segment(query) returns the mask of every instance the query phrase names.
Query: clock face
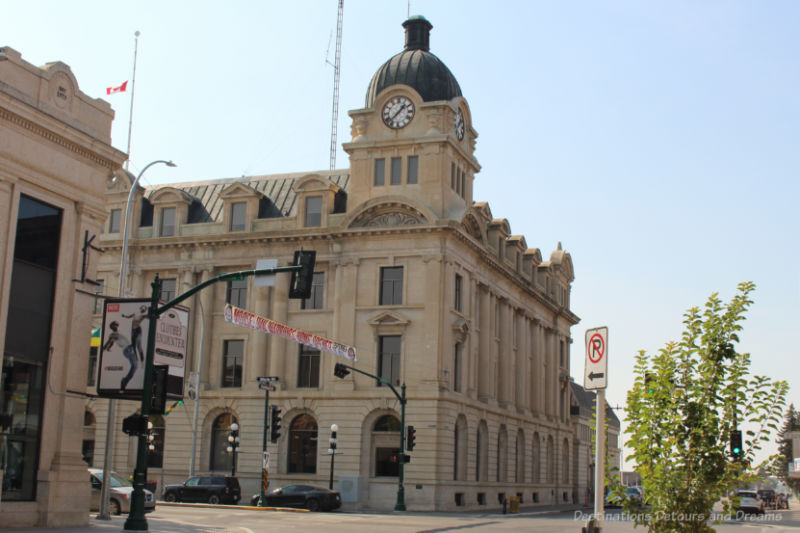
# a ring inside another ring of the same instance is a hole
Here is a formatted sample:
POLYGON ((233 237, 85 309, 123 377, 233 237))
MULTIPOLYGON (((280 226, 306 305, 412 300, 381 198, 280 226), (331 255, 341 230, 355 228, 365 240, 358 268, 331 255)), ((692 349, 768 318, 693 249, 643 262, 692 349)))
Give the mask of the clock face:
POLYGON ((458 139, 459 140, 463 140, 465 132, 465 125, 464 116, 462 110, 458 109, 455 116, 454 121, 454 125, 455 133, 458 139))
POLYGON ((413 119, 415 111, 413 103, 406 96, 397 96, 390 99, 385 105, 382 112, 382 117, 385 124, 389 127, 395 129, 399 129, 405 127, 413 119))

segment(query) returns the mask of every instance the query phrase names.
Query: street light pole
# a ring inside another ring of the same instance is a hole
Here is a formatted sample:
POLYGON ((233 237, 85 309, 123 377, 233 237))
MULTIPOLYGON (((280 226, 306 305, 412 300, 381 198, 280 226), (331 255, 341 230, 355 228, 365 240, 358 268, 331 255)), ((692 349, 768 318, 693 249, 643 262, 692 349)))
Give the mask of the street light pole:
MULTIPOLYGON (((97 518, 106 520, 110 520, 109 501, 109 485, 106 481, 110 475, 112 456, 113 441, 116 412, 116 399, 109 399, 106 432, 103 469, 103 482, 101 486, 100 511, 97 518)), ((123 235, 118 296, 121 298, 125 296, 124 292, 125 280, 127 273, 127 262, 129 227, 130 216, 134 194, 139 181, 146 170, 155 164, 162 163, 170 167, 177 167, 172 161, 157 160, 150 163, 143 168, 132 183, 127 200, 125 216, 122 229, 123 235)))
POLYGON ((331 424, 331 436, 329 440, 329 447, 328 452, 331 457, 330 475, 329 484, 329 489, 333 490, 334 463, 337 445, 337 438, 338 424, 331 424))
POLYGON ((231 476, 234 477, 236 472, 236 455, 239 449, 239 441, 240 441, 238 433, 239 427, 237 423, 233 422, 230 427, 230 433, 228 437, 229 444, 227 448, 227 451, 232 454, 232 461, 231 476))

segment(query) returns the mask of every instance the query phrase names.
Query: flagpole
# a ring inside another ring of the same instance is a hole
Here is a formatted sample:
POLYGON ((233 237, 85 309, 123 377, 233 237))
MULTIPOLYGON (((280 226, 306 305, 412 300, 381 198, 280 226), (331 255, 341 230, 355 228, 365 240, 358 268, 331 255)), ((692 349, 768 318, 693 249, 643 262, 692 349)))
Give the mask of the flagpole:
POLYGON ((126 150, 128 157, 125 162, 125 168, 127 171, 129 167, 130 157, 131 135, 132 126, 133 110, 134 103, 135 85, 136 66, 138 50, 138 39, 141 33, 137 30, 135 33, 135 46, 132 81, 131 95, 129 119, 127 146, 126 150))

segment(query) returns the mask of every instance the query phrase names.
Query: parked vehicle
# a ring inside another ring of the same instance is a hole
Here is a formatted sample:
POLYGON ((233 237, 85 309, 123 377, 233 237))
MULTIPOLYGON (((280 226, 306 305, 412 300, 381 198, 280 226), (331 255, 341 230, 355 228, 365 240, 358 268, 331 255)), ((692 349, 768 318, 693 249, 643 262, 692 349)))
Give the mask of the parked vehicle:
MULTIPOLYGON (((273 507, 288 507, 305 508, 311 511, 329 511, 337 509, 341 506, 341 500, 339 492, 330 490, 326 488, 318 487, 307 485, 289 485, 273 490, 265 495, 266 500, 264 506, 273 507)), ((260 494, 255 494, 251 500, 251 505, 257 505, 259 500, 260 494)))
POLYGON ((760 499, 764 501, 765 508, 772 509, 776 509, 777 505, 776 494, 774 490, 770 489, 762 489, 757 492, 760 499))
POLYGON ((788 495, 784 493, 776 495, 776 509, 789 509, 788 495))
POLYGON ((753 490, 739 490, 736 494, 733 504, 735 509, 750 513, 764 514, 765 506, 764 501, 760 499, 757 492, 753 490))
POLYGON ((192 476, 181 484, 175 484, 164 486, 164 500, 168 502, 206 502, 212 504, 217 504, 221 503, 234 505, 239 501, 241 493, 239 482, 236 477, 217 475, 192 476))
MULTIPOLYGON (((639 505, 643 504, 643 491, 638 487, 627 487, 625 490, 625 494, 624 498, 633 502, 639 505)), ((610 492, 605 494, 604 507, 611 508, 621 508, 623 504, 623 499, 616 495, 610 492)))
MULTIPOLYGON (((110 514, 118 515, 122 513, 129 513, 133 491, 132 483, 127 479, 112 471, 109 474, 110 481, 109 490, 109 510, 110 514)), ((91 487, 91 492, 90 511, 99 511, 102 487, 103 473, 102 469, 89 468, 91 487)), ((144 494, 145 498, 144 507, 145 512, 150 512, 154 510, 156 505, 155 498, 151 491, 144 489, 144 494)))

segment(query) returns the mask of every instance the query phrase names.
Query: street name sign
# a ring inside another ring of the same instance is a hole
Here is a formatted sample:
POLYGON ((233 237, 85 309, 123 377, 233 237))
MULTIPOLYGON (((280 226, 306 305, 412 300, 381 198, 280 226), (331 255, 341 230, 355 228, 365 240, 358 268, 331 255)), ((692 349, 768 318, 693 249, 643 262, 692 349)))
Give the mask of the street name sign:
POLYGON ((607 386, 608 362, 608 327, 599 327, 587 330, 585 335, 586 351, 584 386, 585 390, 594 390, 605 389, 607 386))

